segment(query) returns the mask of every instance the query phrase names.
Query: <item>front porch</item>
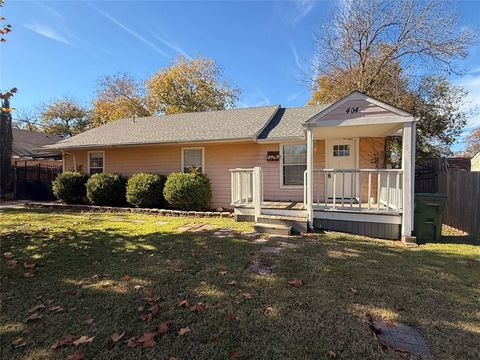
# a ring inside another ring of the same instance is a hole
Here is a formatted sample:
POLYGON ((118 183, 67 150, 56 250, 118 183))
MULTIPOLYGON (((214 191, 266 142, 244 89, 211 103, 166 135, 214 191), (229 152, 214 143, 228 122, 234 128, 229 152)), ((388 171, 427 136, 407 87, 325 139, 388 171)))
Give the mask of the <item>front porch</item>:
POLYGON ((276 193, 269 192, 265 197, 264 177, 262 168, 231 169, 231 202, 239 218, 251 216, 257 223, 270 215, 268 222, 284 225, 293 221, 304 222, 311 228, 322 228, 382 238, 407 240, 411 238, 413 227, 413 171, 415 163, 415 119, 409 114, 358 93, 338 102, 322 111, 304 124, 306 138, 304 143, 295 143, 291 150, 285 152, 285 145, 280 144, 279 168, 281 176, 281 187, 285 192, 276 193), (394 135, 402 137, 401 169, 387 168, 383 146, 385 137, 394 135), (303 188, 303 201, 295 198, 284 201, 290 187, 303 188), (295 218, 282 222, 281 216, 295 218), (368 143, 372 141, 372 150, 368 143))

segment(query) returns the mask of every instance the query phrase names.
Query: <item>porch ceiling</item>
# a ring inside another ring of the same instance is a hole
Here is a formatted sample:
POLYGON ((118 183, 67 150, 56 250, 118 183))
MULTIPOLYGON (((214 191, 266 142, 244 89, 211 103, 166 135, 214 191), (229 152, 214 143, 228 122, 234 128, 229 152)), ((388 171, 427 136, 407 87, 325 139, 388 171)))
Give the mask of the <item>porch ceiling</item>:
POLYGON ((342 138, 365 137, 380 137, 389 136, 394 134, 403 127, 403 123, 386 123, 384 124, 365 125, 345 126, 317 127, 312 129, 314 139, 342 138))

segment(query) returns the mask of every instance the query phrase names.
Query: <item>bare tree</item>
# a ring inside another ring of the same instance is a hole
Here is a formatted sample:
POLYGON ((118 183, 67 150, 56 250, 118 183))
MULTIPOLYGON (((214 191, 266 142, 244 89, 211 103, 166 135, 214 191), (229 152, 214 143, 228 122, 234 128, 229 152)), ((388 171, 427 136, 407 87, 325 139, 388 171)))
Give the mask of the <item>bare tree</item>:
POLYGON ((40 116, 37 111, 29 109, 25 110, 18 110, 18 109, 14 112, 13 125, 14 127, 27 130, 33 131, 40 130, 41 126, 40 122, 41 122, 40 116))
POLYGON ((458 26, 457 18, 447 0, 430 0, 426 1, 410 0, 346 0, 337 4, 332 17, 315 36, 318 52, 312 63, 315 74, 315 81, 319 76, 326 75, 336 82, 340 73, 356 73, 356 88, 361 91, 367 91, 373 86, 379 75, 393 64, 400 63, 403 69, 413 70, 421 68, 424 74, 432 74, 439 71, 455 72, 455 60, 465 58, 468 54, 468 48, 475 39, 475 34, 467 28, 458 26))

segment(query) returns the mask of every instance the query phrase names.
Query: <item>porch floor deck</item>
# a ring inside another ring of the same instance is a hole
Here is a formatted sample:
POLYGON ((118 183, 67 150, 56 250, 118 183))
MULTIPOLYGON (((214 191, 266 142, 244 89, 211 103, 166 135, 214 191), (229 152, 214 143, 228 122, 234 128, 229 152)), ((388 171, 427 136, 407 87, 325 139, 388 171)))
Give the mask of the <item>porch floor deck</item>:
MULTIPOLYGON (((333 206, 333 202, 329 200, 327 208, 324 203, 316 204, 314 203, 313 207, 314 211, 325 211, 334 212, 338 211, 345 212, 366 212, 374 214, 391 215, 397 215, 402 212, 393 210, 386 211, 382 204, 378 210, 376 203, 370 203, 370 209, 368 209, 368 202, 362 202, 359 207, 359 203, 354 203, 352 208, 350 206, 350 202, 345 201, 343 206, 338 200, 334 209, 333 206)), ((287 210, 307 210, 303 202, 289 201, 267 201, 262 202, 262 209, 287 210)), ((246 205, 236 205, 235 208, 254 208, 253 204, 248 204, 246 205)))

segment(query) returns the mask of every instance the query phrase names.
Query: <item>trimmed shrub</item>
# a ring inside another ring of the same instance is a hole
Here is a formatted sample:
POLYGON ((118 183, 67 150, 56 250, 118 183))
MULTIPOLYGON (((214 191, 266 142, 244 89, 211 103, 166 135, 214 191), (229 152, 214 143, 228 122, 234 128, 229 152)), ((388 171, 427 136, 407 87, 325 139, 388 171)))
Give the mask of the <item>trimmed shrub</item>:
POLYGON ((184 210, 202 210, 207 209, 212 196, 210 180, 206 176, 193 173, 173 173, 168 176, 163 192, 165 198, 172 207, 184 210))
POLYGON ((139 173, 132 176, 128 181, 126 191, 126 199, 129 204, 136 207, 143 207, 147 208, 152 207, 164 207, 165 201, 163 194, 163 190, 167 177, 163 175, 152 174, 148 173, 139 173))
POLYGON ((67 171, 58 175, 56 179, 52 183, 52 189, 53 193, 57 199, 62 200, 68 204, 81 204, 86 194, 86 187, 85 185, 88 179, 88 175, 81 174, 80 172, 67 171))
POLYGON ((88 180, 86 185, 87 191, 87 198, 92 204, 102 206, 120 206, 125 205, 126 178, 119 174, 103 173, 98 173, 91 176, 88 180))

